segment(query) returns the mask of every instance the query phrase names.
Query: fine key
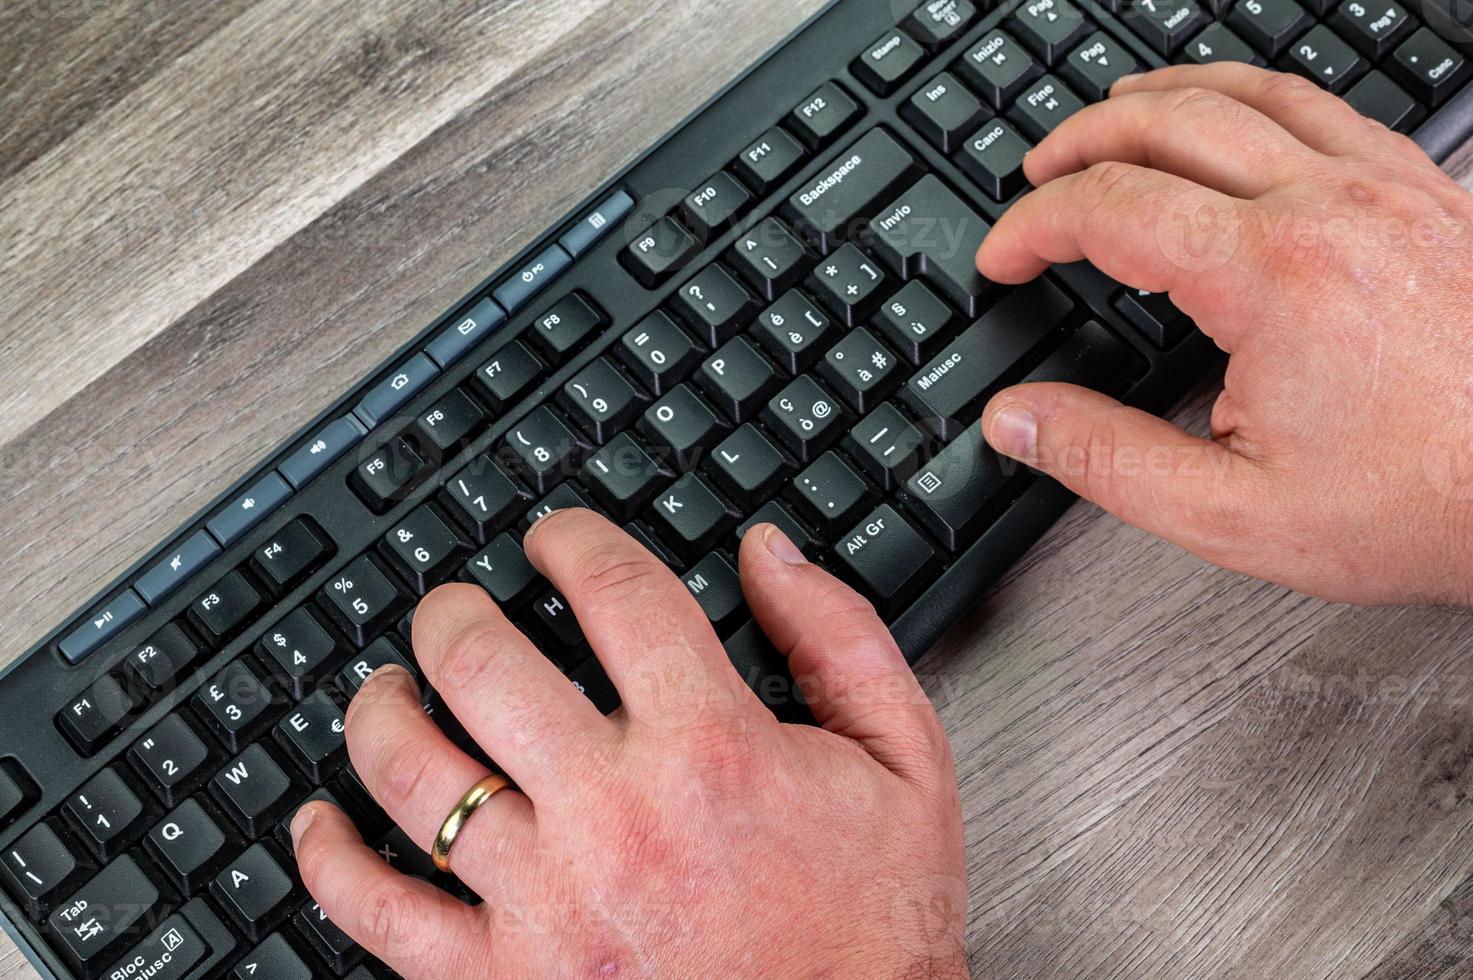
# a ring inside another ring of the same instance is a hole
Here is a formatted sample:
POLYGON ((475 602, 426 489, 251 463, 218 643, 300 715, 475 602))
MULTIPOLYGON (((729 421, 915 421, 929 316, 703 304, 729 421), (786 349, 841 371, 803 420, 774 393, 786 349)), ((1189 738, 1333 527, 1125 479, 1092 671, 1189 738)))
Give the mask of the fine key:
POLYGON ((976 254, 991 226, 934 175, 928 174, 904 192, 870 222, 874 249, 892 270, 904 279, 920 277, 969 316, 978 316, 991 285, 976 269, 976 254))
POLYGON ((826 254, 857 230, 862 219, 870 216, 902 185, 918 175, 915 158, 885 130, 877 128, 869 131, 839 156, 832 166, 810 181, 788 199, 786 209, 801 230, 826 254))

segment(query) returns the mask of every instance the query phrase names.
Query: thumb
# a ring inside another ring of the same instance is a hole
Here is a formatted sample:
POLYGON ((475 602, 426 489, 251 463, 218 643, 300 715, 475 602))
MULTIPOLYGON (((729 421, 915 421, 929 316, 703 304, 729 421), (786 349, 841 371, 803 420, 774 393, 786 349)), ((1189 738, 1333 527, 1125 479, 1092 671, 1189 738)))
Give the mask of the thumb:
POLYGON ((785 534, 773 525, 757 525, 744 535, 739 554, 741 585, 755 618, 776 648, 788 658, 789 669, 817 721, 827 730, 858 741, 882 765, 906 779, 932 784, 954 779, 949 745, 937 715, 883 622, 865 598, 818 566, 809 563, 785 534))
POLYGON ((1248 529, 1252 511, 1247 502, 1251 487, 1244 470, 1252 461, 1210 440, 1193 436, 1174 425, 1088 388, 1059 383, 1033 383, 1006 389, 993 397, 982 414, 982 434, 998 453, 1024 462, 1133 525, 1214 561, 1248 529))

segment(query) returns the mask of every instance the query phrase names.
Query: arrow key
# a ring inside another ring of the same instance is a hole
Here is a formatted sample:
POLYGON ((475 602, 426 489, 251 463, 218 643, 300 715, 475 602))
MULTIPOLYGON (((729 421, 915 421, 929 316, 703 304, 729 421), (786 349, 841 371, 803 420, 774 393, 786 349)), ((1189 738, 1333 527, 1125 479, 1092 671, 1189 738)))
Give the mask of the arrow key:
POLYGON ((1280 60, 1280 67, 1304 76, 1332 93, 1339 94, 1344 91, 1367 70, 1366 62, 1355 50, 1328 27, 1322 24, 1316 26, 1294 43, 1280 60))

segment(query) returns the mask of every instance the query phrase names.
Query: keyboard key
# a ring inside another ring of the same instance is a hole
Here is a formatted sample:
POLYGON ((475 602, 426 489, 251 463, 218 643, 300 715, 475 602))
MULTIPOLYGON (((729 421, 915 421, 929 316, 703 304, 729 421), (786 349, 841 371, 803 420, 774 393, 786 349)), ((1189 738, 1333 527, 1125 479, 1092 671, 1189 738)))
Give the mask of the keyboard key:
POLYGON ((747 208, 751 202, 751 194, 730 175, 721 170, 683 199, 681 207, 685 225, 702 242, 707 242, 725 232, 747 208))
POLYGON ((466 563, 466 569, 472 579, 503 607, 519 603, 529 596, 531 587, 539 580, 539 575, 526 558, 519 541, 510 534, 503 533, 498 535, 466 563))
POLYGON ((402 667, 412 675, 417 675, 417 671, 408 660, 391 634, 379 638, 368 645, 357 658, 351 660, 338 675, 339 688, 345 697, 351 699, 373 672, 381 667, 392 664, 402 667))
POLYGON ((144 603, 131 589, 126 589, 102 608, 95 610, 59 642, 59 650, 68 662, 74 665, 82 661, 118 633, 146 610, 144 603))
POLYGON ((1183 50, 1183 59, 1198 64, 1206 64, 1216 62, 1241 62, 1262 66, 1266 64, 1265 60, 1229 28, 1221 23, 1212 23, 1200 32, 1183 50))
POLYGON ((679 290, 676 311, 701 340, 713 347, 718 346, 737 333, 748 323, 758 308, 756 300, 720 266, 712 265, 705 268, 679 290))
POLYGON ((490 456, 479 456, 446 482, 446 493, 452 503, 450 513, 477 542, 483 543, 512 523, 521 511, 527 498, 521 489, 490 456))
POLYGON ((1009 117, 1027 137, 1038 143, 1065 119, 1084 107, 1083 103, 1075 93, 1052 75, 1044 75, 1017 99, 1009 113, 1009 117))
POLYGON ((17 764, 0 764, 0 827, 4 826, 17 817, 38 794, 35 784, 20 768, 17 764))
POLYGON ((385 552, 416 591, 422 596, 450 577, 462 554, 459 539, 429 506, 421 505, 388 531, 383 538, 385 552))
POLYGON ((654 287, 683 266, 700 250, 698 241, 671 217, 666 216, 637 236, 625 250, 625 265, 645 287, 654 287))
POLYGON ((563 596, 555 590, 548 590, 532 604, 532 610, 541 628, 541 633, 550 641, 541 648, 556 663, 565 668, 577 664, 591 653, 573 612, 563 596))
POLYGON ((355 470, 352 483, 360 498, 375 512, 382 513, 403 500, 431 474, 433 465, 403 438, 394 438, 366 458, 355 470))
POLYGON ((948 72, 943 72, 928 82, 901 107, 903 117, 926 139, 945 153, 953 152, 966 134, 970 133, 987 114, 982 102, 948 72))
POLYGON ((1324 25, 1317 25, 1292 44, 1279 63, 1283 68, 1305 77, 1331 92, 1338 94, 1348 88, 1351 83, 1367 70, 1367 65, 1357 52, 1324 25))
POLYGON ((370 389, 355 409, 355 414, 366 427, 372 429, 391 416, 421 390, 429 385, 440 373, 439 368, 427 354, 421 353, 404 364, 399 370, 370 389))
POLYGON ((924 53, 920 46, 904 31, 898 29, 887 32, 870 44, 852 64, 853 73, 876 95, 883 96, 890 94, 911 74, 924 58, 924 53))
POLYGON ((1017 8, 1008 24, 1008 30, 1049 66, 1056 63, 1094 28, 1092 23, 1070 0, 1029 0, 1017 8))
POLYGON ((759 296, 770 301, 801 280, 811 261, 811 256, 801 243, 790 232, 784 224, 775 218, 768 217, 736 242, 729 253, 739 274, 758 291, 759 296))
POLYGON ((407 600, 369 555, 362 555, 348 564, 341 572, 333 576, 319 593, 328 612, 356 645, 364 646, 391 624, 407 604, 407 600))
POLYGON ((276 676, 286 682, 293 698, 303 698, 344 649, 334 634, 326 628, 310 607, 304 606, 294 610, 263 635, 257 646, 258 656, 276 676))
POLYGON ((851 429, 844 439, 844 449, 870 478, 888 491, 893 489, 914 474, 927 441, 923 433, 911 423, 889 402, 882 404, 851 429))
POLYGON ((250 745, 221 769, 211 782, 212 793, 224 810, 248 838, 256 838, 267 832, 272 824, 289 808, 296 795, 291 778, 262 743, 250 745))
POLYGON ((594 505, 579 487, 571 482, 564 482, 556 487, 528 510, 519 523, 519 528, 524 534, 539 520, 557 510, 570 509, 594 509, 594 505))
POLYGON ((206 530, 200 530, 187 539, 173 551, 169 552, 136 581, 134 587, 138 594, 150 605, 156 605, 212 560, 221 551, 220 547, 206 530))
POLYGON ((187 910, 189 914, 182 913, 169 916, 104 972, 107 979, 145 977, 149 980, 183 980, 194 975, 195 966, 206 962, 213 953, 224 955, 230 948, 214 949, 190 920, 190 915, 198 916, 212 923, 219 935, 230 936, 215 916, 202 902, 187 910))
POLYGON ((1409 89, 1418 100, 1435 107, 1463 85, 1470 71, 1468 60, 1426 27, 1421 27, 1396 49, 1392 58, 1385 65, 1386 71, 1409 89))
POLYGON ((982 396, 1031 350, 1049 336, 1071 311, 1072 304, 1059 290, 1041 278, 1016 289, 954 340, 911 378, 902 391, 905 400, 942 438, 952 438, 979 418, 982 396))
POLYGON ((506 320, 506 313, 489 298, 483 298, 461 316, 451 321, 425 348, 425 352, 440 369, 447 369, 487 337, 506 320))
POLYGON ((882 504, 857 524, 838 544, 835 551, 840 569, 875 605, 882 618, 891 620, 910 603, 939 571, 939 556, 931 545, 889 504, 882 504))
POLYGON ((852 327, 863 321, 875 307, 889 288, 886 277, 875 262, 853 244, 849 243, 841 246, 815 268, 807 282, 815 297, 844 323, 852 327))
POLYGON ((300 582, 303 577, 329 557, 333 550, 325 535, 309 518, 299 517, 285 525, 255 551, 251 564, 260 579, 279 594, 300 582))
POLYGON ((651 522, 662 539, 672 545, 681 556, 688 559, 704 551, 733 522, 722 503, 701 478, 694 474, 686 474, 658 496, 651 510, 651 522))
POLYGON ((200 892, 212 876, 220 869, 230 856, 230 840, 214 816, 195 799, 188 799, 151 828, 146 840, 150 853, 169 876, 172 884, 185 896, 192 896, 200 892))
POLYGON ((684 574, 682 580, 707 616, 718 636, 724 636, 748 617, 738 573, 719 552, 711 552, 684 574))
POLYGON ((1044 67, 1003 30, 993 30, 966 52, 962 59, 955 64, 955 71, 995 109, 1006 108, 1030 82, 1044 73, 1044 67))
POLYGON ((956 315, 919 280, 912 280, 898 291, 892 298, 881 305, 874 319, 882 338, 914 365, 931 358, 956 322, 956 315))
POLYGON ((544 289, 571 264, 571 257, 557 244, 549 246, 535 257, 527 261, 516 274, 493 291, 496 302, 512 315, 544 289))
POLYGON ((809 721, 812 717, 788 671, 786 658, 775 649, 754 621, 748 621, 737 628, 723 643, 729 659, 740 677, 754 693, 781 721, 809 721))
POLYGON ((503 444, 511 449, 511 460, 518 465, 522 475, 536 492, 544 494, 571 472, 576 469, 583 453, 583 444, 546 405, 537 408, 513 428, 503 439, 503 444))
POLYGON ((737 175, 758 194, 765 194, 789 176, 806 155, 802 146, 790 135, 779 127, 773 127, 742 151, 735 160, 737 175))
POLYGON ((926 0, 907 17, 902 26, 928 48, 935 48, 950 42, 960 35, 976 15, 976 8, 966 0, 926 0))
POLYGON ((358 443, 367 432, 367 428, 354 416, 346 416, 328 424, 304 445, 287 458, 278 468, 278 472, 296 489, 300 489, 316 475, 358 443))
POLYGON ((548 356, 553 364, 561 364, 569 354, 584 345, 607 320, 602 311, 580 294, 574 293, 563 298, 541 315, 534 319, 527 333, 541 352, 548 356))
POLYGON ((929 532, 953 553, 964 550, 980 530, 990 505, 1012 475, 1022 469, 1021 464, 999 459, 983 438, 979 427, 971 425, 905 483, 905 502, 929 532))
POLYGON ((426 440, 440 451, 442 459, 456 455, 467 441, 475 436, 485 420, 484 412, 462 391, 455 388, 418 417, 417 428, 426 440))
POLYGON ((1227 18, 1228 25, 1258 51, 1269 58, 1276 58, 1310 23, 1309 15, 1293 0, 1237 0, 1227 18))
POLYGON ((292 495, 292 489, 280 475, 273 471, 267 473, 207 523, 207 529, 221 545, 227 547, 239 539, 292 495))
POLYGON ((826 255, 860 226, 860 219, 869 217, 901 186, 913 179, 918 170, 914 157, 884 129, 871 130, 840 155, 832 168, 826 170, 789 198, 786 207, 801 232, 826 255))
POLYGON ((28 915, 35 921, 46 914, 57 899, 76 887, 91 867, 82 851, 74 848, 50 823, 42 822, 27 831, 0 854, 0 875, 10 892, 25 908, 28 915))
POLYGON ((808 375, 802 375, 791 382, 767 403, 762 416, 763 422, 801 462, 812 462, 847 429, 847 417, 837 401, 808 375))
POLYGON ((983 300, 994 288, 977 270, 975 256, 991 226, 936 177, 928 174, 902 193, 870 223, 874 250, 892 271, 904 279, 921 278, 967 316, 979 315, 983 307, 983 300), (947 229, 945 235, 937 235, 937 228, 947 229))
POLYGON ((808 369, 819 357, 827 338, 834 330, 832 321, 817 309, 807 296, 797 290, 791 290, 759 315, 752 331, 758 341, 788 373, 800 373, 808 369))
POLYGON ((856 328, 845 335, 843 339, 826 354, 819 366, 819 375, 856 411, 862 413, 869 410, 899 382, 898 358, 881 344, 864 328, 856 328))
POLYGON ((626 521, 647 505, 658 488, 669 476, 628 433, 620 433, 611 439, 605 447, 595 452, 585 464, 582 475, 583 479, 616 521, 626 521))
POLYGON ((639 420, 639 431, 647 438, 659 461, 682 472, 694 465, 703 451, 721 438, 727 430, 727 424, 702 402, 688 385, 680 385, 646 409, 639 420))
POLYGON ((1131 324, 1159 348, 1166 349, 1175 345, 1193 329, 1192 321, 1178 310, 1167 295, 1140 290, 1126 289, 1117 299, 1115 305, 1131 324))
POLYGON ((1415 23, 1405 9, 1393 0, 1377 3, 1368 3, 1364 0, 1344 0, 1335 10, 1328 22, 1340 36, 1346 39, 1368 58, 1378 60, 1390 52, 1398 43, 1415 29, 1415 23))
POLYGON ((325 691, 319 690, 310 695, 278 723, 275 734, 279 744, 310 783, 319 785, 338 768, 346 757, 345 714, 325 691))
POLYGON ((739 423, 755 416, 762 404, 782 382, 777 370, 761 356, 746 337, 737 336, 731 340, 704 361, 696 377, 696 383, 704 395, 728 417, 739 423))
POLYGON ((1425 117, 1426 111, 1401 88, 1381 72, 1373 70, 1352 87, 1344 97, 1351 106, 1366 116, 1379 121, 1394 131, 1408 133, 1425 117))
POLYGON ((136 705, 136 699, 111 675, 104 675, 71 701, 57 716, 57 722, 63 732, 82 755, 91 755, 116 733, 129 718, 136 705))
POLYGON ((189 612, 190 623, 216 649, 248 622, 261 607, 263 599, 257 589, 240 570, 232 570, 192 603, 189 612))
POLYGON ((833 137, 846 128, 860 115, 860 108, 839 85, 828 81, 794 109, 788 119, 790 129, 812 150, 816 150, 827 144, 833 137))
POLYGON ((51 937, 59 941, 58 946, 65 959, 83 976, 93 976, 122 949, 131 945, 147 930, 149 914, 161 898, 158 888, 131 856, 125 855, 112 862, 52 912, 47 921, 51 937))
POLYGON ((99 859, 105 862, 118 854, 134 837, 146 813, 143 802, 113 768, 107 768, 93 776, 68 798, 63 808, 70 821, 99 859))
POLYGON ((274 694, 260 680, 244 659, 238 658, 230 663, 196 693, 194 700, 198 711, 212 726, 217 737, 230 751, 238 751, 267 726, 274 708, 274 694))
POLYGON ((1139 70, 1137 64, 1121 45, 1101 31, 1096 31, 1067 57, 1060 69, 1061 76, 1089 101, 1105 100, 1115 80, 1139 70))
POLYGON ((569 230, 559 241, 559 245, 573 258, 580 257, 611 231, 614 226, 635 207, 631 196, 623 190, 617 190, 569 230))
POLYGON ((536 386, 544 371, 543 364, 519 341, 512 341, 500 350, 476 372, 478 392, 493 413, 498 413, 518 401, 536 386))
POLYGON ((718 445, 708 460, 706 468, 714 483, 734 499, 740 501, 760 500, 771 496, 782 484, 788 465, 786 458, 755 425, 748 423, 741 426, 718 445))
POLYGON ((875 494, 864 480, 857 474, 835 452, 825 453, 801 472, 790 486, 787 497, 795 503, 798 514, 825 537, 831 539, 853 523, 860 513, 874 502, 875 494))
POLYGON ((738 527, 737 536, 739 542, 755 526, 766 523, 772 524, 780 530, 802 551, 811 556, 816 549, 816 544, 807 531, 791 514, 786 508, 776 501, 768 501, 738 527))
POLYGON ((1212 19, 1195 0, 1138 0, 1126 5, 1121 13, 1121 21, 1164 57, 1171 57, 1185 44, 1186 40, 1212 19))
POLYGON ((1068 383, 1089 387, 1107 394, 1119 395, 1128 387, 1137 363, 1130 349, 1097 322, 1091 320, 1082 325, 1036 368, 1022 379, 1023 383, 1046 381, 1068 383))
POLYGON ((313 980, 313 971, 280 933, 274 933, 242 959, 233 972, 234 980, 313 980))
POLYGON ((568 673, 568 678, 576 690, 588 697, 602 714, 608 715, 619 707, 620 701, 617 691, 596 657, 589 657, 568 673))
POLYGON ((1025 187, 1027 182, 1023 169, 1023 158, 1032 147, 1002 118, 995 118, 988 121, 965 142, 957 159, 963 171, 996 202, 1008 200, 1025 187))
POLYGON ((269 846, 258 842, 227 865, 214 880, 211 886, 212 895, 251 939, 259 939, 287 916, 295 890, 293 880, 269 846))
POLYGON ((175 806, 202 784, 207 776, 206 765, 211 753, 204 742, 181 714, 170 714, 161 720, 130 749, 129 758, 134 767, 143 774, 151 789, 166 806, 175 806))
POLYGON ((620 360, 627 365, 642 384, 657 395, 665 394, 686 377, 700 359, 700 352, 693 340, 662 311, 656 311, 643 319, 621 338, 618 353, 620 360))
POLYGON ((335 975, 342 976, 363 958, 364 951, 353 939, 335 925, 316 902, 309 902, 295 917, 293 921, 298 932, 302 934, 312 949, 326 961, 335 975))

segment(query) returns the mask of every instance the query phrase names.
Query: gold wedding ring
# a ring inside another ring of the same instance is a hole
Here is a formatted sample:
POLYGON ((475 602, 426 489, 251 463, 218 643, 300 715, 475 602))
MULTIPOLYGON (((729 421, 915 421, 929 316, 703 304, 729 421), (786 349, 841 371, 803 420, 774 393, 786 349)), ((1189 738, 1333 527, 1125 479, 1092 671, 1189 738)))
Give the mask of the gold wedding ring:
POLYGON ((450 850, 461 829, 477 809, 494 795, 509 786, 508 780, 496 775, 489 775, 479 781, 465 793, 444 821, 432 845, 431 854, 434 865, 442 872, 450 872, 450 850))

